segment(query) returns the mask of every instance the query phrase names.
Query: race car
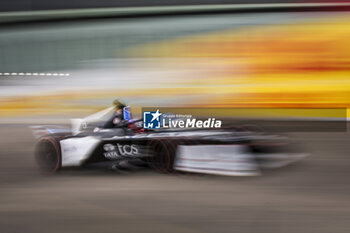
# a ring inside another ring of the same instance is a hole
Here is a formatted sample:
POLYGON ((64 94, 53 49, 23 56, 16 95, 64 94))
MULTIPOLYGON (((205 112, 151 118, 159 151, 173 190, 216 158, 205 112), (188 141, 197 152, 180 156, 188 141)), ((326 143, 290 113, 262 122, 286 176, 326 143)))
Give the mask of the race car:
POLYGON ((113 114, 114 106, 89 116, 83 119, 72 119, 72 127, 56 126, 32 126, 33 133, 38 139, 35 148, 35 157, 41 171, 48 173, 54 173, 65 167, 87 167, 106 168, 114 170, 128 169, 130 167, 148 167, 164 173, 169 173, 178 171, 196 173, 201 173, 238 176, 259 175, 264 168, 278 168, 296 161, 308 155, 295 150, 295 147, 287 137, 268 134, 255 130, 250 127, 236 126, 224 127, 220 129, 167 129, 149 130, 143 128, 142 119, 132 119, 129 106, 123 109, 124 123, 114 128, 98 128, 113 114))

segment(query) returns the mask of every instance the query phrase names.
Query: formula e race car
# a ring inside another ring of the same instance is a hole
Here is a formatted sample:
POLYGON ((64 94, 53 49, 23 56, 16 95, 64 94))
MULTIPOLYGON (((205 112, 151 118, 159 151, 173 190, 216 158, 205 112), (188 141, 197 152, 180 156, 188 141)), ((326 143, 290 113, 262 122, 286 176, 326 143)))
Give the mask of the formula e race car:
POLYGON ((148 130, 143 128, 142 120, 131 120, 129 107, 125 107, 123 112, 126 123, 114 128, 101 129, 97 126, 113 115, 114 108, 112 107, 82 119, 72 119, 72 127, 56 126, 32 126, 33 133, 38 139, 35 148, 35 154, 36 160, 41 170, 48 173, 54 173, 65 167, 88 167, 107 168, 116 170, 127 169, 131 167, 149 167, 158 171, 168 173, 176 171, 214 174, 223 175, 259 175, 263 168, 279 168, 302 158, 307 154, 294 151, 295 147, 286 137, 271 135, 241 126, 229 127, 224 127, 220 129, 168 129, 148 130))

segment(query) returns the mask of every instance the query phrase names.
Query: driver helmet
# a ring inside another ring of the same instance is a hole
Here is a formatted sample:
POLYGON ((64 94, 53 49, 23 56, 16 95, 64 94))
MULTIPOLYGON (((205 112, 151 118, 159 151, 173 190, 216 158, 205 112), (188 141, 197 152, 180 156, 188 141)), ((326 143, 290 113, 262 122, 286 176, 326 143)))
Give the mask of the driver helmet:
POLYGON ((126 108, 126 105, 122 103, 117 99, 113 101, 113 105, 117 108, 115 109, 119 109, 123 110, 124 108, 125 106, 126 108))

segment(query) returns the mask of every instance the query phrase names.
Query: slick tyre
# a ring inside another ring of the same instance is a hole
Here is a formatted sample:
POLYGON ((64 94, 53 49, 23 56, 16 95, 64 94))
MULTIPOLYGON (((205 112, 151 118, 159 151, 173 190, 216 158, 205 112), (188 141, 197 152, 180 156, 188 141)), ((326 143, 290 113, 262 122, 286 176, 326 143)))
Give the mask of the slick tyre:
POLYGON ((156 170, 157 171, 164 173, 171 173, 174 171, 173 168, 175 156, 176 149, 176 145, 174 142, 167 140, 154 140, 149 143, 149 146, 152 152, 153 156, 153 157, 148 160, 150 167, 156 170))
POLYGON ((59 142, 59 138, 54 136, 49 136, 45 137, 42 137, 38 142, 35 149, 35 158, 41 172, 45 173, 46 174, 51 174, 55 173, 60 170, 61 166, 61 151, 59 142))

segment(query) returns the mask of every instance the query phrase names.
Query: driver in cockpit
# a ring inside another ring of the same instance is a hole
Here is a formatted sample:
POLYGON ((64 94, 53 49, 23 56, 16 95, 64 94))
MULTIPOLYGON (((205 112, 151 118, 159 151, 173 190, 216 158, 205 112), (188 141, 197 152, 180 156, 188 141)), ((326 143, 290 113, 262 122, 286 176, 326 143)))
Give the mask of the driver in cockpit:
POLYGON ((124 104, 117 100, 116 99, 113 103, 115 107, 115 111, 112 116, 108 119, 102 127, 103 128, 114 128, 119 126, 123 124, 124 118, 123 114, 123 110, 126 106, 124 104))

